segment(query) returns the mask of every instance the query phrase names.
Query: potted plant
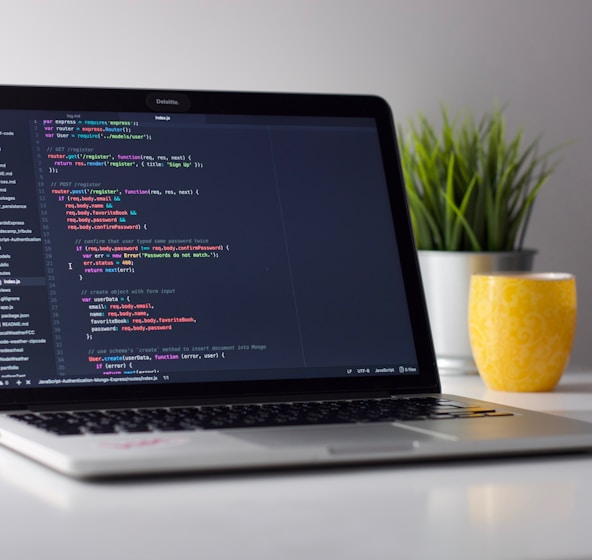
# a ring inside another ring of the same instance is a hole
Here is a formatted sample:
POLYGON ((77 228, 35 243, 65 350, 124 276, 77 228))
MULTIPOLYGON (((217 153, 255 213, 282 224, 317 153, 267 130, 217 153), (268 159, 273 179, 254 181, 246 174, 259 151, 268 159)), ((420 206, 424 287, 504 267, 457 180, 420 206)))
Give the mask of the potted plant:
POLYGON ((524 146, 522 130, 508 139, 502 108, 496 107, 477 122, 470 112, 451 118, 446 108, 441 107, 442 125, 440 132, 421 113, 416 121, 411 120, 408 130, 400 130, 401 161, 415 237, 439 366, 441 370, 474 370, 466 320, 468 291, 471 273, 495 270, 530 270, 536 251, 523 248, 524 238, 536 197, 554 170, 558 162, 551 159, 560 146, 545 152, 539 152, 541 136, 524 146))

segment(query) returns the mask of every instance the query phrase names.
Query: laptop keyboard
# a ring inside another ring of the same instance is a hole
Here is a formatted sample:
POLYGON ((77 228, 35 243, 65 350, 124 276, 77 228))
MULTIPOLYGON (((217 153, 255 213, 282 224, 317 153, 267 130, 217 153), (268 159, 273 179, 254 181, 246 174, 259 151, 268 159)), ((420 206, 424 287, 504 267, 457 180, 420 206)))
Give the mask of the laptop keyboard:
POLYGON ((493 416, 511 416, 511 413, 484 406, 467 406, 461 403, 440 397, 412 397, 392 399, 387 398, 314 402, 303 402, 159 408, 144 408, 85 411, 34 413, 14 413, 11 417, 55 434, 64 435, 101 434, 165 431, 183 431, 201 429, 215 429, 371 422, 387 422, 440 419, 466 419, 493 416))

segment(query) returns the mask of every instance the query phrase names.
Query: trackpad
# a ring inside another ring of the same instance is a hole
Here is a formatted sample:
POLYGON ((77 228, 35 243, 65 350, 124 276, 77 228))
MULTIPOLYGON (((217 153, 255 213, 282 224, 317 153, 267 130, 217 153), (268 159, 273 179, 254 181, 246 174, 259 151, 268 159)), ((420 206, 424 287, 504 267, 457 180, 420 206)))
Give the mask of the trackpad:
POLYGON ((247 429, 224 433, 256 444, 271 447, 318 446, 327 448, 333 453, 344 453, 376 451, 410 450, 418 447, 422 442, 434 440, 433 436, 408 431, 389 424, 364 424, 356 425, 323 426, 247 429))

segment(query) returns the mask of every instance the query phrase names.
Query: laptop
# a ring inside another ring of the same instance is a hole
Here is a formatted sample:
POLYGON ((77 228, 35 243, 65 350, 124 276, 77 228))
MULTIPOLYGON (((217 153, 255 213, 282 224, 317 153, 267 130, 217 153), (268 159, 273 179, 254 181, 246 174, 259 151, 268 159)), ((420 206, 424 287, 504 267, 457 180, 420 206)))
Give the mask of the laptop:
POLYGON ((585 450, 592 446, 591 424, 441 393, 402 178, 391 110, 382 98, 362 95, 305 94, 2 86, 0 98, 0 444, 69 476, 87 478, 146 474, 383 463, 585 450))

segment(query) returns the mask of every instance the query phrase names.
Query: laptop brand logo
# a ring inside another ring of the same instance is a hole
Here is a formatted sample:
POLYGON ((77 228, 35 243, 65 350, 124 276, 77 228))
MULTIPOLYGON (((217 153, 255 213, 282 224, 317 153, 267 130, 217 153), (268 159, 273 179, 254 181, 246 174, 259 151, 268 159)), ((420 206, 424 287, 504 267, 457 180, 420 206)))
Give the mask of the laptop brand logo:
POLYGON ((154 92, 146 95, 146 103, 149 108, 154 111, 177 112, 186 112, 190 110, 191 106, 191 101, 187 95, 179 92, 154 92))
POLYGON ((179 101, 175 99, 165 99, 157 98, 156 97, 155 102, 158 106, 160 104, 169 105, 180 105, 179 101))

